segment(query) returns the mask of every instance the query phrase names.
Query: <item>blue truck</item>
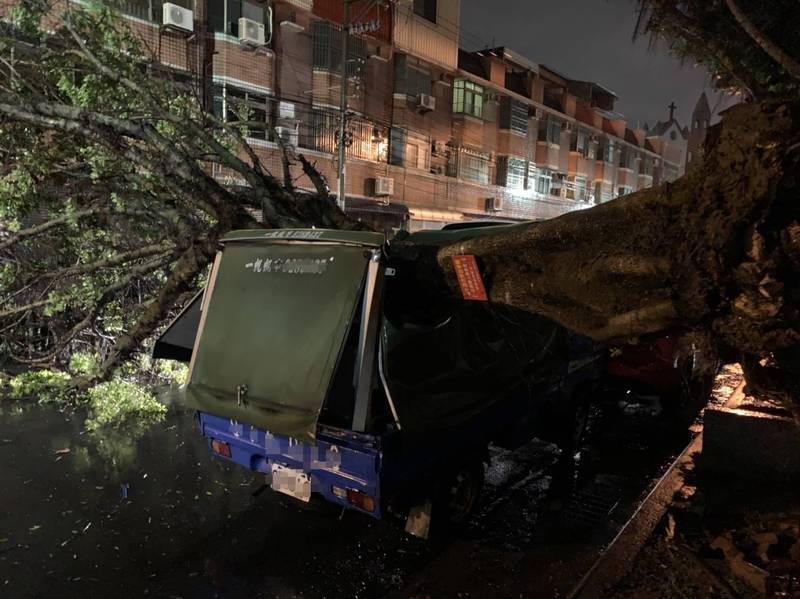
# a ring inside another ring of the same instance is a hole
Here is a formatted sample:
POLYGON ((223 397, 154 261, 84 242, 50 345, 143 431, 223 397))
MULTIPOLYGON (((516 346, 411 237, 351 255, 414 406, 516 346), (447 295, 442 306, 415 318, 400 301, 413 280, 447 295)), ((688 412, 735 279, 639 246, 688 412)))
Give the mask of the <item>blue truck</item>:
MULTIPOLYGON (((236 231, 223 240, 204 291, 196 296, 156 342, 154 356, 190 362, 185 398, 196 410, 197 426, 215 456, 266 476, 272 489, 306 502, 316 495, 329 502, 379 519, 391 513, 406 518, 408 531, 425 536, 431 517, 457 523, 469 517, 480 494, 489 444, 513 448, 537 436, 551 437, 567 447, 578 439, 594 386, 603 371, 603 349, 546 319, 483 301, 455 301, 428 319, 412 320, 387 301, 401 278, 391 262, 391 246, 382 234, 309 229, 236 231)), ((404 242, 442 243, 476 234, 472 229, 412 234, 404 242)))

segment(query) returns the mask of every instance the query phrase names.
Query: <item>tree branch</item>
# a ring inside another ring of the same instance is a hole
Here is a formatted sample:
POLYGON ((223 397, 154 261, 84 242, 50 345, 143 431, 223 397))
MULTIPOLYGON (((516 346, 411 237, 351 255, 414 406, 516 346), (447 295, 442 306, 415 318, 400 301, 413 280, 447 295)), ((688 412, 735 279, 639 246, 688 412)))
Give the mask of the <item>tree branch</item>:
POLYGON ((800 63, 795 60, 763 32, 736 3, 734 0, 725 0, 727 6, 736 21, 739 25, 759 46, 768 56, 777 63, 794 79, 800 80, 800 63))

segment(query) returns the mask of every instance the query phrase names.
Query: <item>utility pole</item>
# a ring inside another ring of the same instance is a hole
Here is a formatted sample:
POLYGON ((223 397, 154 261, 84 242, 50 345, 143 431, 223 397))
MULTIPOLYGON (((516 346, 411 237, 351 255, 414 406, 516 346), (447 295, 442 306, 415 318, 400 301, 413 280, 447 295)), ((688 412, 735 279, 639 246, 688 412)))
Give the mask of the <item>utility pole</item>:
POLYGON ((340 209, 345 210, 346 187, 345 183, 346 167, 347 114, 348 96, 348 63, 350 16, 350 0, 343 0, 343 9, 341 55, 340 111, 339 143, 338 148, 338 185, 337 202, 340 209))

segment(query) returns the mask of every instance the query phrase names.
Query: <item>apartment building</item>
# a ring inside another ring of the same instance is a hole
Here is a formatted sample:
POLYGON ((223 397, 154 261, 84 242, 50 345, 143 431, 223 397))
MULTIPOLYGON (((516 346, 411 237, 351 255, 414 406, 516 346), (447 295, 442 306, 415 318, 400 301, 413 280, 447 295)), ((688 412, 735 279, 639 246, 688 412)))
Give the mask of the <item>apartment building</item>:
MULTIPOLYGON (((280 152, 275 136, 313 161, 336 191, 343 60, 347 75, 347 124, 345 136, 346 211, 385 229, 439 228, 447 223, 473 219, 518 221, 544 219, 597 204, 680 175, 673 168, 678 150, 669 139, 648 137, 644 130, 628 128, 625 118, 613 110, 617 95, 595 82, 575 80, 502 46, 470 53, 459 48, 460 0, 349 0, 350 32, 347 56, 342 56, 344 0, 112 0, 162 63, 190 77, 201 91, 208 110, 229 121, 248 120, 248 139, 267 167, 280 173, 280 152)), ((294 173, 298 187, 312 189, 298 167, 294 173)), ((230 175, 219 169, 216 174, 224 180, 230 175)))

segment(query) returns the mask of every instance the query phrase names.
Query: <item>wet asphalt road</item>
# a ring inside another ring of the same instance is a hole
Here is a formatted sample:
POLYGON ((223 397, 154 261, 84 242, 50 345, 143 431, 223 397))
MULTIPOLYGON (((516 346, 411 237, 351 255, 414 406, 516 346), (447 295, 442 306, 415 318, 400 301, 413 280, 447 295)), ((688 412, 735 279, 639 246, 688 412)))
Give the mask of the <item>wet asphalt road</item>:
POLYGON ((520 452, 494 451, 478 513, 459 534, 428 543, 404 534, 401 521, 378 521, 316 501, 306 505, 268 490, 254 497, 261 478, 211 458, 189 412, 173 405, 163 422, 100 434, 85 431, 83 412, 0 401, 0 597, 306 597, 381 597, 387 594, 476 597, 493 596, 552 596, 574 581, 627 517, 649 485, 689 438, 685 428, 666 427, 641 405, 622 417, 596 418, 588 449, 578 455, 578 469, 553 446, 536 440, 520 452), (511 575, 518 567, 541 575, 522 591, 511 575), (568 488, 578 472, 578 482, 570 496, 553 496, 553 488, 568 488), (527 566, 525 559, 542 558, 527 566))

